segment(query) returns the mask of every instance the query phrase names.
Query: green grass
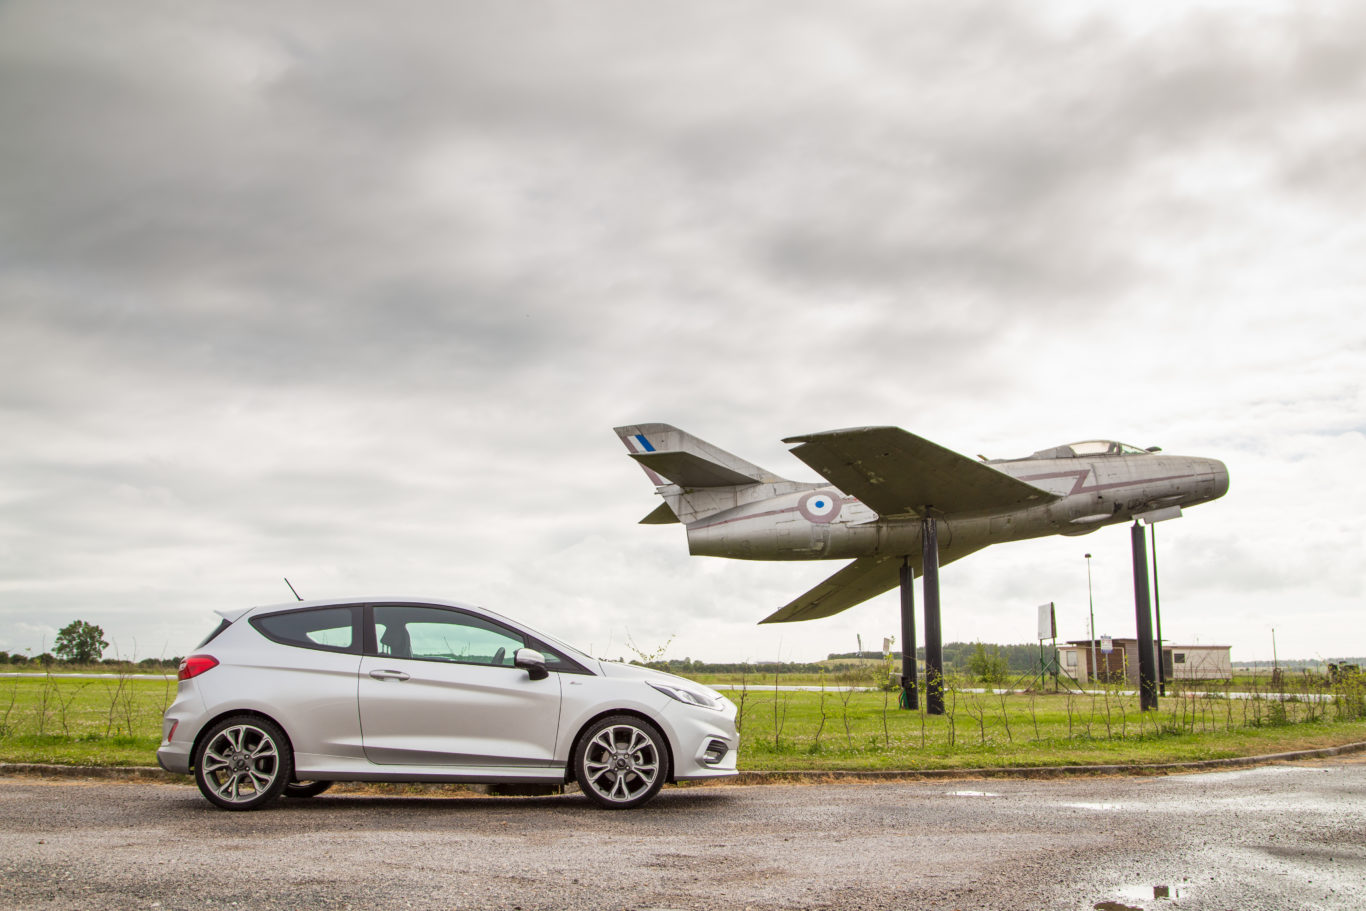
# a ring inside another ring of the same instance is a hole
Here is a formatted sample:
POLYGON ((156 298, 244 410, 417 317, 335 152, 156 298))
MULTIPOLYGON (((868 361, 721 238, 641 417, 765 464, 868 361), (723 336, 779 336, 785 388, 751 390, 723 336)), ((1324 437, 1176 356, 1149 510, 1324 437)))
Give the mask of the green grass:
MULTIPOLYGON (((1300 750, 1366 740, 1366 718, 1337 719, 1331 704, 1286 703, 1285 720, 1269 704, 1222 699, 1164 698, 1159 712, 1139 713, 1136 698, 1110 695, 1108 725, 1104 698, 1017 694, 1002 698, 991 694, 949 693, 945 717, 898 709, 895 693, 856 693, 826 692, 822 708, 821 693, 775 693, 748 689, 743 695, 741 765, 745 769, 783 771, 807 769, 921 769, 1179 762, 1300 750)), ((738 704, 742 693, 729 694, 738 704)))
MULTIPOLYGON (((844 691, 825 674, 826 692, 775 692, 772 679, 746 678, 743 689, 728 694, 740 707, 742 770, 922 769, 1172 762, 1262 754, 1366 741, 1366 700, 1361 682, 1332 689, 1335 701, 1314 701, 1326 689, 1308 676, 1288 682, 1286 691, 1263 691, 1257 700, 1177 694, 1161 699, 1159 712, 1139 713, 1136 698, 1112 689, 1094 695, 970 693, 966 681, 951 681, 945 717, 899 710, 896 693, 844 691)), ((126 677, 92 680, 42 674, 17 678, 0 678, 0 761, 83 765, 154 766, 162 714, 176 694, 176 680, 134 680, 126 677)), ((839 683, 869 684, 869 675, 840 675, 839 683)), ((800 682, 781 675, 780 686, 800 682)))
POLYGON ((155 752, 161 740, 161 717, 177 692, 174 675, 164 680, 136 680, 123 676, 95 680, 40 674, 15 678, 0 678, 0 761, 13 762, 124 766, 155 765, 155 752))

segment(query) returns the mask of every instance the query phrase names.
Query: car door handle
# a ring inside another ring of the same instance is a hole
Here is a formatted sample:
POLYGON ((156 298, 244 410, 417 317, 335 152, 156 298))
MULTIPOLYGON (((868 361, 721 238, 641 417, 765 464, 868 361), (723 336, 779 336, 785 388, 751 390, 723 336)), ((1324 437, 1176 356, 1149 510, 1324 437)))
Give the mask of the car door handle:
POLYGON ((373 670, 368 673, 373 678, 381 680, 388 679, 401 680, 408 680, 410 675, 404 672, 395 670, 373 670))

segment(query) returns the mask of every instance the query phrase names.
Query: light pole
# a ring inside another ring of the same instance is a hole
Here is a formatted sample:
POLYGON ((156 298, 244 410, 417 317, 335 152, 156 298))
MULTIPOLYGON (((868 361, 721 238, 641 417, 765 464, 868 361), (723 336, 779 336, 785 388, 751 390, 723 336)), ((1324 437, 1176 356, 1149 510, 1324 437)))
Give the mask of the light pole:
POLYGON ((1091 676, 1093 680, 1097 678, 1097 661, 1096 642, 1094 630, 1094 609, 1091 573, 1091 554, 1086 552, 1085 556, 1088 576, 1088 600, 1089 608, 1091 663, 1091 676))

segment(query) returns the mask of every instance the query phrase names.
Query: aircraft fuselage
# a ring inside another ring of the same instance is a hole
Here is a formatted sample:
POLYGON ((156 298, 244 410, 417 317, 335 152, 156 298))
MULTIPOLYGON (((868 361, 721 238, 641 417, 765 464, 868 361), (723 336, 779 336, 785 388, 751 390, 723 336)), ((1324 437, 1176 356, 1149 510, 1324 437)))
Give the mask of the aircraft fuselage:
MULTIPOLYGON (((947 555, 973 551, 992 544, 1057 534, 1082 535, 1105 526, 1129 521, 1136 515, 1167 507, 1186 507, 1216 499, 1228 490, 1228 472, 1219 460, 1143 453, 1054 458, 1033 458, 987 463, 1000 471, 1061 497, 1049 503, 989 515, 939 515, 939 548, 947 555)), ((734 505, 686 526, 691 554, 755 560, 849 559, 876 554, 918 553, 923 525, 920 515, 881 517, 858 499, 827 484, 782 482, 714 493, 735 496, 734 505)))

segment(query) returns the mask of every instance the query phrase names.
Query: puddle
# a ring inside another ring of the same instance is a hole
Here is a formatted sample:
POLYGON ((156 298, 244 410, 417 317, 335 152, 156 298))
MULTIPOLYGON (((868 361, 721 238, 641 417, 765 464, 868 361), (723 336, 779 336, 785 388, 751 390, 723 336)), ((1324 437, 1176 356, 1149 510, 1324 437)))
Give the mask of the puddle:
POLYGON ((1169 902, 1176 902, 1191 895, 1191 889, 1187 883, 1176 885, 1167 884, 1147 886, 1132 886, 1120 887, 1117 891, 1122 895, 1122 900, 1106 900, 1095 903, 1092 907, 1095 911, 1142 911, 1161 908, 1169 902), (1129 904, 1136 901, 1141 904, 1129 904))
POLYGON ((1103 811, 1117 811, 1123 809, 1122 804, 1110 803, 1099 803, 1076 802, 1072 803, 1065 803, 1061 805, 1070 808, 1103 811))
POLYGON ((1002 796, 998 793, 992 792, 967 790, 949 792, 949 796, 972 797, 997 797, 1002 796))

